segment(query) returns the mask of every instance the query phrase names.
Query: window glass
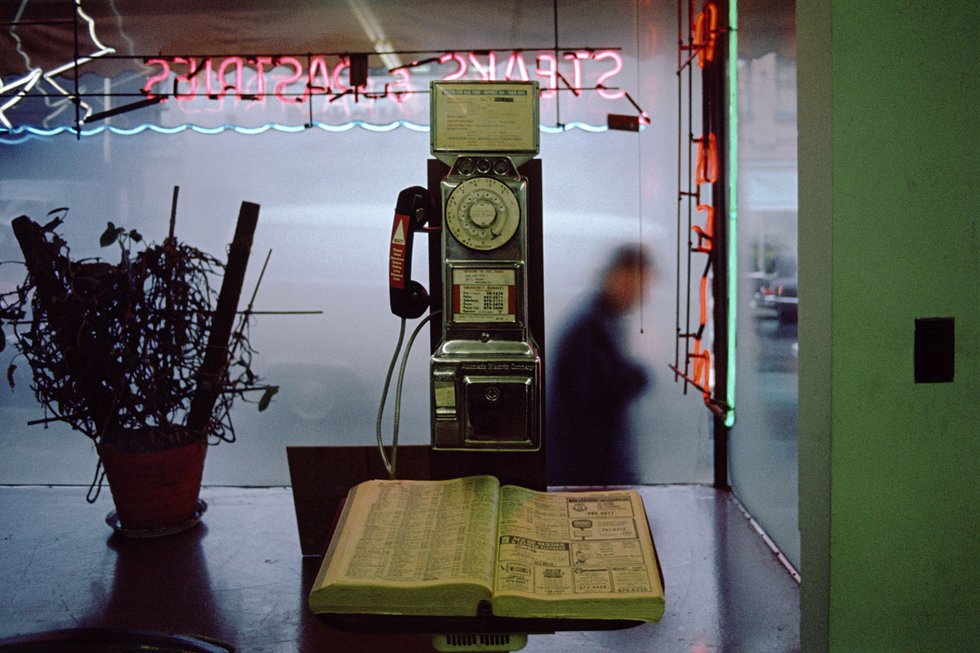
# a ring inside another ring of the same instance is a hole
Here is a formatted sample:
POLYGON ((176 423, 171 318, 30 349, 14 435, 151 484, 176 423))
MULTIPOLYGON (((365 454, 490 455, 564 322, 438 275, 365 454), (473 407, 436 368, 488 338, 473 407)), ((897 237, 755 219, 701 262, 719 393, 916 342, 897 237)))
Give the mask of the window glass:
MULTIPOLYGON (((204 482, 214 484, 287 485, 286 444, 372 445, 383 380, 398 333, 398 321, 388 310, 387 258, 394 203, 400 189, 424 183, 429 133, 404 127, 381 132, 356 127, 334 134, 316 128, 292 134, 271 130, 256 134, 146 131, 130 136, 106 133, 76 139, 70 134, 0 145, 0 261, 23 260, 8 224, 21 213, 41 221, 53 207, 70 207, 63 231, 75 257, 100 256, 115 263, 117 252, 99 247, 98 238, 109 220, 159 243, 167 234, 174 185, 179 187, 176 232, 186 242, 224 258, 242 200, 262 206, 244 291, 250 296, 267 250, 273 254, 253 308, 262 311, 323 310, 322 315, 260 315, 252 327, 256 371, 282 388, 268 411, 259 414, 253 405, 239 404, 233 413, 239 442, 210 448, 204 482)), ((608 97, 582 111, 568 90, 542 104, 541 160, 543 165, 545 306, 548 338, 592 288, 608 251, 624 241, 642 240, 656 256, 660 272, 626 330, 632 352, 649 366, 655 383, 634 407, 637 482, 704 482, 711 479, 710 419, 698 396, 683 396, 666 365, 673 360, 676 168, 676 59, 673 10, 617 1, 606 6, 600 26, 590 5, 559 3, 562 42, 579 46, 614 47, 623 55, 616 82, 653 117, 645 131, 592 133, 574 126, 577 120, 604 126, 606 113, 636 114, 625 97, 608 97)), ((98 459, 90 441, 58 423, 29 426, 27 422, 45 417, 31 394, 29 368, 8 346, 0 355, 2 370, 14 363, 15 389, 0 387, 0 483, 89 484, 98 459)), ((473 47, 549 47, 553 42, 553 15, 524 3, 467 3, 467 12, 499 12, 494 21, 474 18, 457 34, 443 3, 407 12, 398 5, 368 3, 379 23, 420 48, 473 42, 473 47), (452 25, 422 24, 419 16, 444 16, 452 25)), ((429 441, 428 357, 422 337, 409 359, 401 408, 400 442, 419 445, 429 441)), ((20 265, 0 265, 0 285, 8 290, 23 277, 20 265)), ((426 257, 415 257, 414 279, 427 280, 426 257)), ((145 111, 164 112, 171 122, 179 106, 172 102, 145 111)), ((561 64, 575 83, 575 55, 561 64)), ((389 398, 385 436, 388 441, 393 398, 389 398)), ((599 62, 607 72, 617 63, 611 58, 599 62)))
POLYGON ((798 358, 797 327, 797 244, 796 67, 793 34, 793 6, 767 6, 766 12, 746 2, 739 26, 738 237, 738 269, 736 422, 730 437, 730 471, 733 490, 793 564, 799 567, 799 540, 797 510, 798 358))

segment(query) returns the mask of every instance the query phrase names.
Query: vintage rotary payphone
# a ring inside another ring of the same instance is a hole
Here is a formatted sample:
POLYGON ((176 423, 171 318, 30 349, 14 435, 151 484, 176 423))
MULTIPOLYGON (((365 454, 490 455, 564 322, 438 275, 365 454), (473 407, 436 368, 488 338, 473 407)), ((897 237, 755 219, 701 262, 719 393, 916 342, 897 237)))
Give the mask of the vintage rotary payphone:
MULTIPOLYGON (((441 307, 439 336, 430 361, 432 448, 437 451, 534 452, 542 448, 542 360, 530 327, 528 304, 528 183, 518 169, 538 154, 539 90, 537 82, 436 82, 431 83, 431 152, 449 170, 439 182, 439 279, 441 291, 432 303, 441 307)), ((419 317, 430 301, 422 285, 410 280, 412 236, 435 214, 426 190, 415 186, 399 194, 391 245, 391 311, 403 317, 419 317)))

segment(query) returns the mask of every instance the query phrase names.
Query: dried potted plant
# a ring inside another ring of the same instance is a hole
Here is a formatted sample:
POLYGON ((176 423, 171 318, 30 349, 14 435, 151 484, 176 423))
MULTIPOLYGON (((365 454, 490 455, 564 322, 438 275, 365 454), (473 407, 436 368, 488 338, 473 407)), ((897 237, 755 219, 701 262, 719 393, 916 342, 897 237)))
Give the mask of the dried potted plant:
MULTIPOLYGON (((198 498, 207 443, 235 440, 230 411, 234 402, 257 390, 262 392, 258 408, 263 410, 278 388, 264 385, 250 367, 253 352, 247 335, 252 306, 240 314, 238 305, 259 207, 244 201, 227 263, 175 239, 173 211, 169 237, 160 245, 146 244, 138 232, 109 224, 101 239, 103 246, 119 246, 120 260, 115 265, 98 260, 72 260, 67 243, 57 233, 67 208, 48 214, 55 218, 42 226, 23 215, 11 223, 28 267, 25 281, 14 290, 0 296, 0 322, 14 325, 16 347, 31 367, 35 397, 45 408, 46 417, 33 423, 62 420, 94 441, 116 508, 106 519, 123 534, 155 535, 178 531, 196 523, 207 506, 198 498), (213 289, 218 276, 223 274, 220 291, 213 289)), ((94 501, 103 480, 98 468, 88 500, 94 501)))

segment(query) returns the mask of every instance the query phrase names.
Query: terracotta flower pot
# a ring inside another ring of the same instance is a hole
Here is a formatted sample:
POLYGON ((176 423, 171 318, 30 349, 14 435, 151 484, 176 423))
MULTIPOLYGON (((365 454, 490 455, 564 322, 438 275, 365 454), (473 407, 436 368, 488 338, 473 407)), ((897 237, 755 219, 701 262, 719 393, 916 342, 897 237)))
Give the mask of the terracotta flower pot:
POLYGON ((203 511, 199 496, 207 443, 199 442, 154 451, 126 451, 104 442, 98 447, 116 510, 107 520, 114 517, 119 524, 109 523, 125 534, 160 535, 179 531, 195 524, 203 511))

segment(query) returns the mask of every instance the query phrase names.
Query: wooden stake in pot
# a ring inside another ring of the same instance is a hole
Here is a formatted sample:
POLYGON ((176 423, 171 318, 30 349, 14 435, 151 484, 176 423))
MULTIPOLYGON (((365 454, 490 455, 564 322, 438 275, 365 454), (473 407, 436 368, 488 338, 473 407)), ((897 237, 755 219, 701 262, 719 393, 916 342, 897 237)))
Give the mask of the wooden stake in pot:
POLYGON ((204 358, 199 372, 197 386, 189 409, 186 426, 192 432, 205 436, 215 403, 222 390, 222 379, 229 363, 229 339, 232 332, 258 217, 260 206, 249 202, 242 202, 234 237, 229 249, 228 259, 204 358))

